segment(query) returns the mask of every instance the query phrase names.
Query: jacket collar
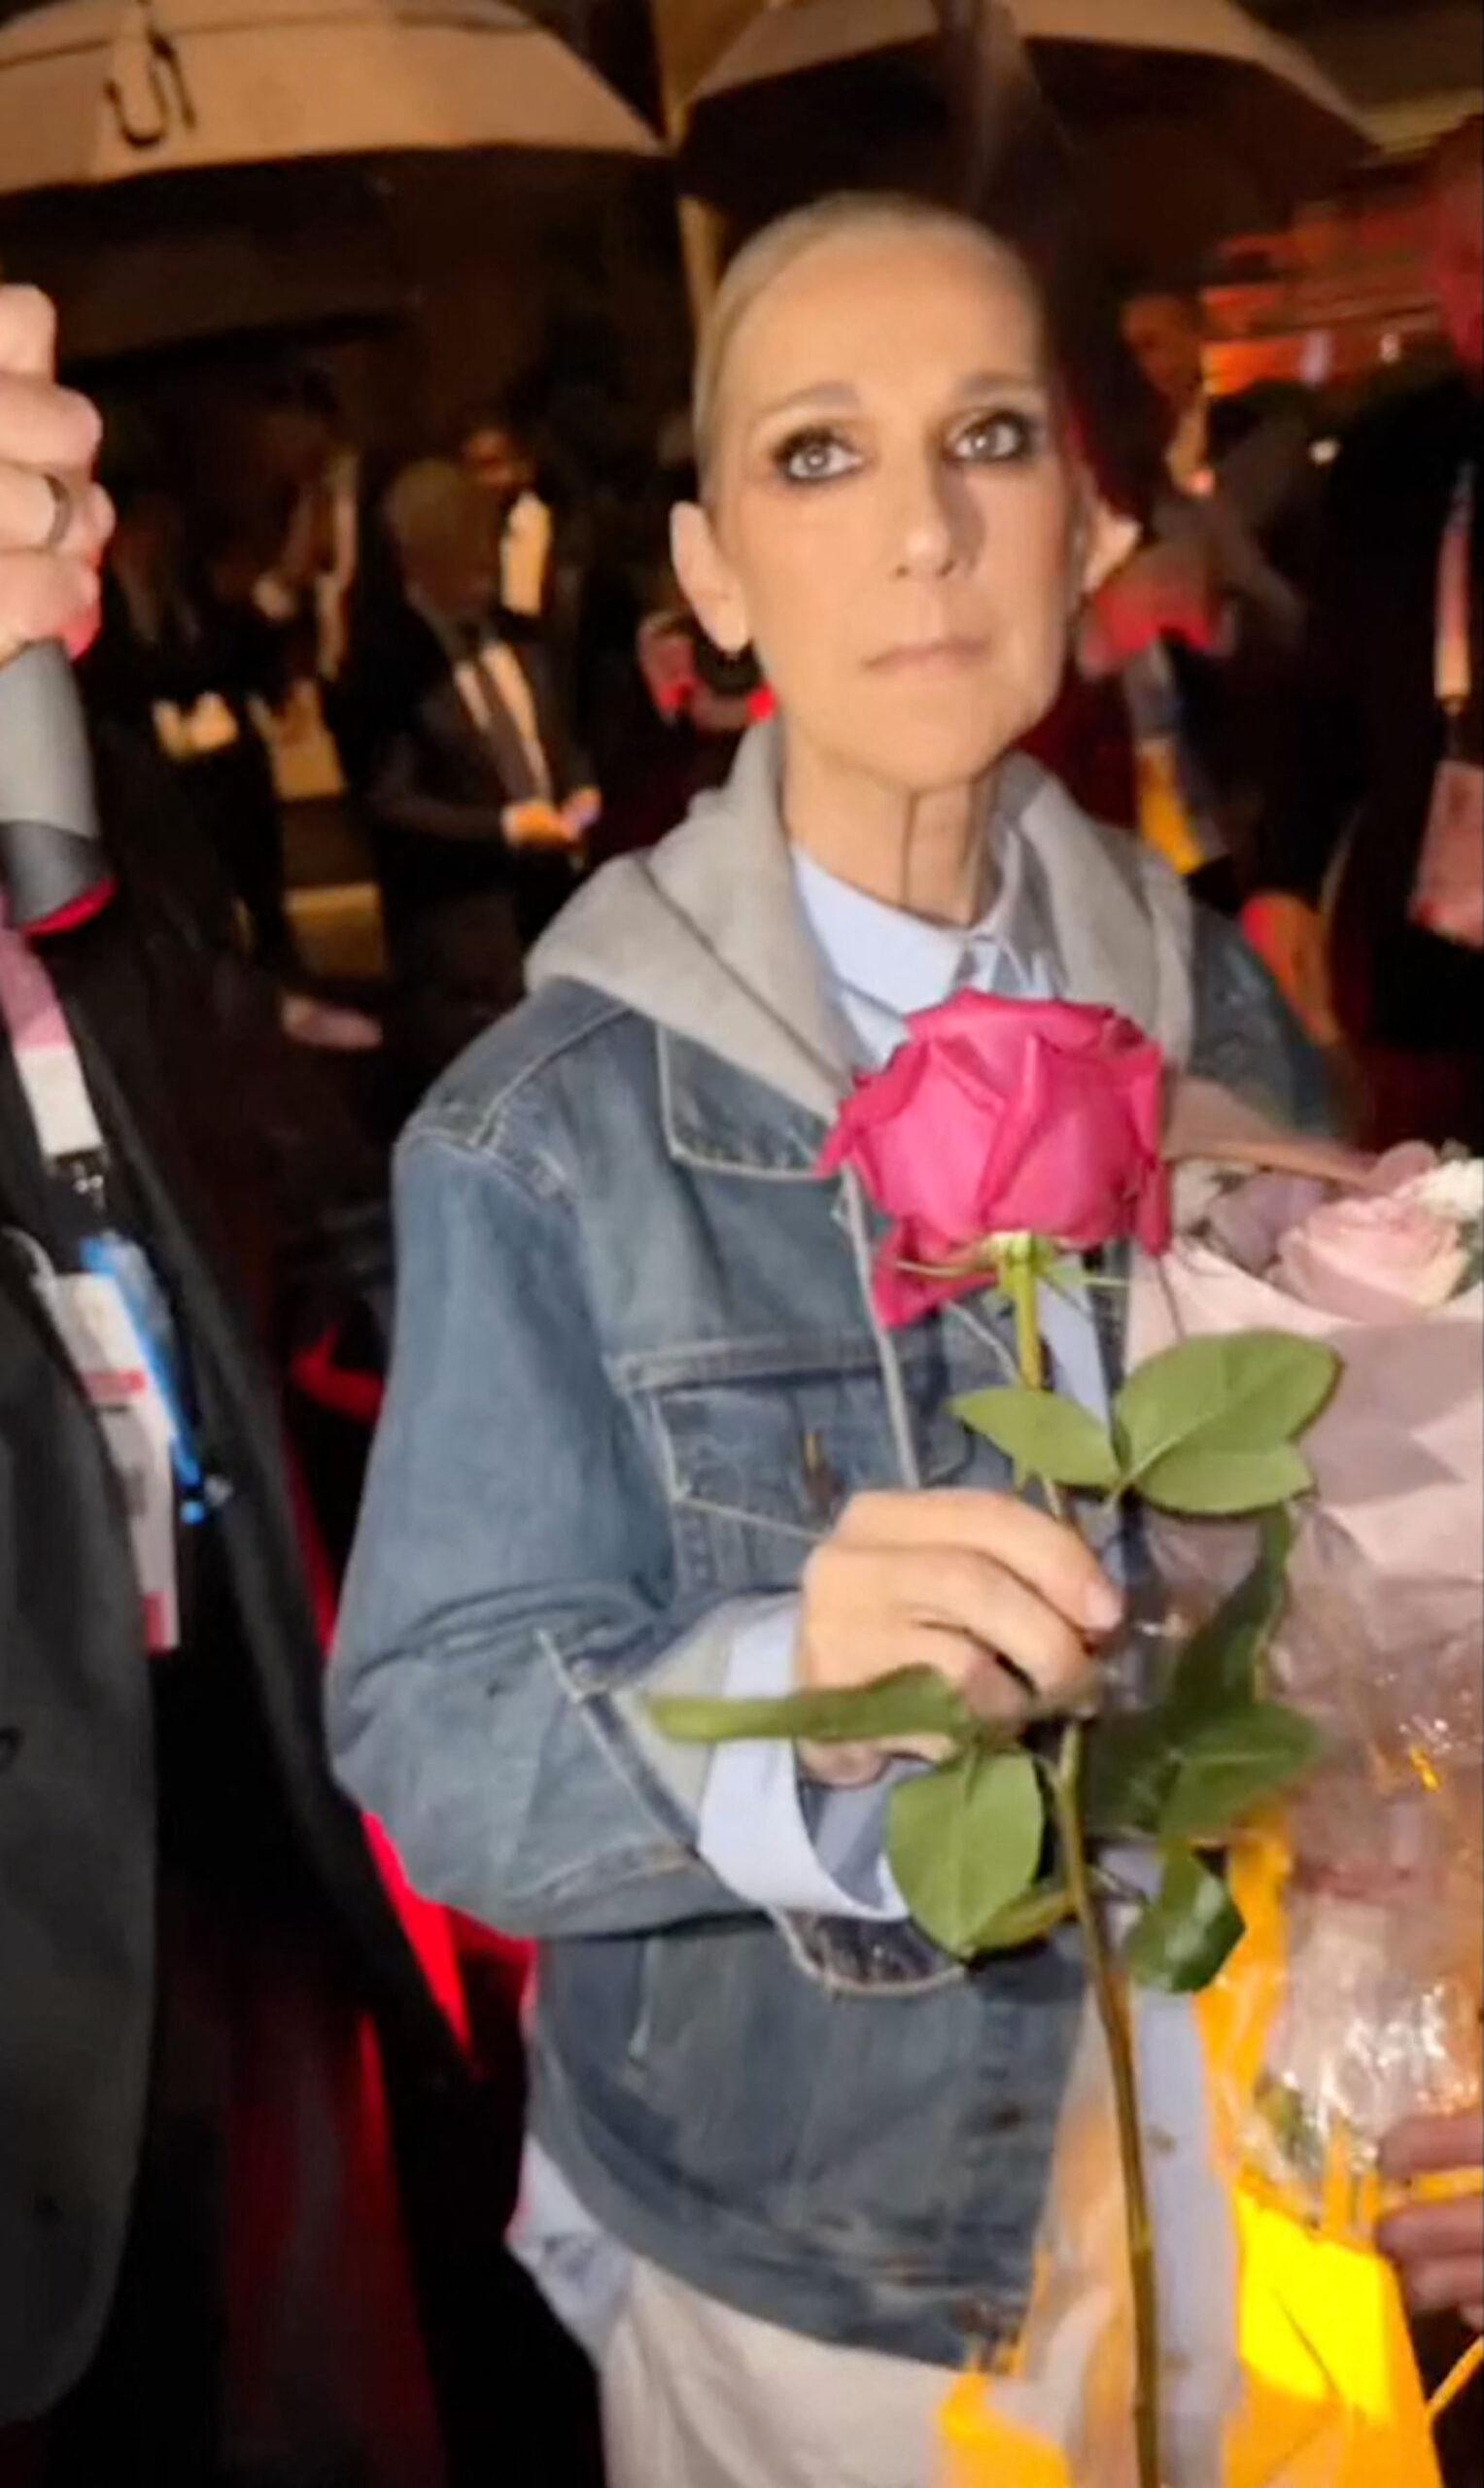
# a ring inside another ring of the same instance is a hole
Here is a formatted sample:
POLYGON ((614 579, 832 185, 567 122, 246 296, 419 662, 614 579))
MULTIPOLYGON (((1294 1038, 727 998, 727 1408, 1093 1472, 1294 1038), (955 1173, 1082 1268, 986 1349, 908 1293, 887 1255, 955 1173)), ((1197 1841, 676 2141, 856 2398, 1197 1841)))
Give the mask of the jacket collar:
POLYGON ((778 1182, 811 1181, 839 1099, 832 1097, 816 1113, 766 1082, 750 1077, 707 1049, 660 1026, 657 1035, 661 1116, 667 1149, 673 1161, 704 1171, 778 1182))
MULTIPOLYGON (((563 978, 597 989, 654 1023, 668 1139, 673 1150, 696 1163, 772 1178, 809 1176, 825 1131, 848 1091, 857 1050, 806 918, 779 812, 780 747, 776 723, 746 737, 726 788, 697 804, 688 821, 650 854, 610 864, 563 915, 529 962, 533 986, 563 978)), ((1190 1052, 1190 903, 1180 883, 1153 868, 1133 838, 1096 828, 1036 763, 1012 755, 997 774, 996 810, 1024 847, 1024 905, 1041 927, 1057 985, 1069 998, 1118 1009, 1157 1038, 1176 1064, 1190 1052)))

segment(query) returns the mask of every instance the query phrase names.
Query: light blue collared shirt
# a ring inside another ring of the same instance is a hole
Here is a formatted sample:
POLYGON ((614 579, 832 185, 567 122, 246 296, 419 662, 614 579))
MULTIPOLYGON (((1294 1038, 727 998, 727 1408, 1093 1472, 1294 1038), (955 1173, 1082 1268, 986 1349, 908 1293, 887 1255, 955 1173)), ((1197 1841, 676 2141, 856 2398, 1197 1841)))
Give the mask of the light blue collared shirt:
MULTIPOLYGON (((1011 825, 999 853, 1000 881, 992 904, 979 923, 966 930, 923 920, 846 884, 800 849, 793 856, 797 890, 824 970, 870 1068, 881 1065, 903 1040, 908 1019, 968 989, 1018 999, 1053 999, 1057 988, 1054 960, 1035 905, 1020 841, 1011 825)), ((866 1789, 805 1795, 791 1746, 759 1741, 719 1747, 710 1763, 700 1808, 699 1844, 702 1855, 728 1885, 755 1906, 889 1921, 908 1916, 885 1855, 881 1834, 894 1773, 866 1789)), ((737 1632, 725 1683, 731 1698, 776 1698, 791 1690, 800 1600, 787 1596, 762 1602, 737 1632)), ((1090 1311, 1053 1290, 1041 1290, 1041 1320, 1061 1386, 1101 1415, 1107 1404, 1101 1354, 1090 1311)))

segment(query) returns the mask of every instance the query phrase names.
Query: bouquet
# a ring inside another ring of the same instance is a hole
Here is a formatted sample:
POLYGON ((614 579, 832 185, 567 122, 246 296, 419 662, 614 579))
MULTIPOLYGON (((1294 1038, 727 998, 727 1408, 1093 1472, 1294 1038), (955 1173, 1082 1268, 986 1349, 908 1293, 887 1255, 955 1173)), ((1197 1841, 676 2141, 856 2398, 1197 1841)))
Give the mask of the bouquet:
MULTIPOLYGON (((1288 1600, 1270 1660, 1276 1685, 1322 1731, 1326 1763, 1288 1813, 1287 1969, 1251 2094, 1231 2104, 1244 2172, 1330 2236, 1367 2238, 1375 2222, 1379 2144, 1404 2115, 1469 2108, 1481 2090, 1478 1929, 1484 1907, 1484 1725, 1480 1708, 1484 1645, 1484 1286, 1480 1286, 1484 1164, 1408 1147, 1380 1161, 1362 1186, 1279 1175, 1191 1171, 1189 1227, 1160 1261, 1139 1271, 1129 1325, 1139 1354, 1254 1321, 1329 1342, 1343 1360, 1337 1390, 1305 1443, 1317 1486, 1290 1564, 1288 1600)), ((1220 1572, 1219 1549, 1156 1523, 1162 1571, 1193 1590, 1220 1572)))

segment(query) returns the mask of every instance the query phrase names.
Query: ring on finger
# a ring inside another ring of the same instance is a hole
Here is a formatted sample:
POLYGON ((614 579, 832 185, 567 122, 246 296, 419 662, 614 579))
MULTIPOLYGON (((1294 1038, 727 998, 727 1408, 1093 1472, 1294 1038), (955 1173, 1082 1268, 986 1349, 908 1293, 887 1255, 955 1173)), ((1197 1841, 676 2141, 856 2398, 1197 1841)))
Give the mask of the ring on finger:
POLYGON ((69 535, 74 520, 76 505, 71 488, 61 477, 49 470, 42 470, 40 479, 48 489, 52 502, 50 522, 38 550, 49 556, 58 551, 69 535))

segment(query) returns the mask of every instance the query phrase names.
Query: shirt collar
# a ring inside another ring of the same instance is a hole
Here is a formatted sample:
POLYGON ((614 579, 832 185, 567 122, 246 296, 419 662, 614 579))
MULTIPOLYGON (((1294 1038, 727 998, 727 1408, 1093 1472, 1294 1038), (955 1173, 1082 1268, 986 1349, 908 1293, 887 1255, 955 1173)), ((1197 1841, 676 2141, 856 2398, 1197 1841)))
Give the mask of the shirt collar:
POLYGON ((1006 825, 999 844, 1000 880, 993 901, 977 925, 960 929, 924 920, 851 886, 796 847, 792 851, 793 871, 806 919, 831 975, 842 988, 863 995, 901 1018, 935 1007, 968 983, 980 984, 1002 962, 1021 992, 1045 990, 1047 943, 1032 894, 1023 847, 1012 825, 1006 825))

